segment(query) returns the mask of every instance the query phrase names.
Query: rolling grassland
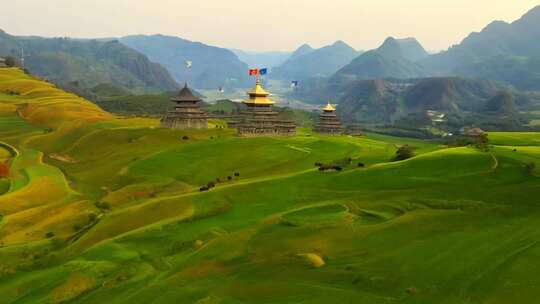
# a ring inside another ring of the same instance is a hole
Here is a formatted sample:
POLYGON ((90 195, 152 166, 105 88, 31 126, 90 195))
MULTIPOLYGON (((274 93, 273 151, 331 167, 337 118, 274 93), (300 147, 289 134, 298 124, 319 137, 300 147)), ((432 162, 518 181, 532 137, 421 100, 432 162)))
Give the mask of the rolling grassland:
POLYGON ((88 102, 13 69, 0 69, 0 158, 11 166, 8 178, 0 178, 0 303, 445 303, 533 303, 540 295, 540 286, 536 274, 540 267, 540 133, 492 133, 490 152, 483 152, 473 147, 450 147, 434 142, 369 134, 364 137, 326 137, 302 129, 292 138, 237 138, 231 129, 185 130, 160 130, 155 119, 114 117, 88 102), (416 156, 404 161, 390 162, 398 147, 405 144, 415 147, 416 156), (341 171, 320 173, 314 163, 340 165, 341 171), (199 190, 210 183, 216 185, 208 191, 199 190))

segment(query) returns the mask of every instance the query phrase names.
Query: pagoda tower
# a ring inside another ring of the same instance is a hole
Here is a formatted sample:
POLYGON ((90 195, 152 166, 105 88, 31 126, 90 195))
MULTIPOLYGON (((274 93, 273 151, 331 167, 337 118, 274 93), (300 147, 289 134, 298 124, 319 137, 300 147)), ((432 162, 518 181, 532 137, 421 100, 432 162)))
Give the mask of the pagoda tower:
POLYGON ((180 129, 204 129, 208 128, 208 116, 205 112, 201 110, 201 104, 202 100, 194 95, 188 87, 186 82, 184 87, 180 92, 178 96, 171 98, 171 101, 177 104, 167 112, 161 120, 161 128, 180 129))
POLYGON ((332 135, 339 135, 343 133, 343 128, 337 116, 335 107, 328 102, 327 106, 323 107, 320 115, 319 120, 315 128, 315 132, 327 134, 332 135))
POLYGON ((258 78, 257 79, 255 87, 250 91, 248 93, 249 98, 242 103, 247 107, 240 115, 239 120, 236 124, 237 132, 238 136, 246 137, 261 136, 291 136, 296 134, 296 126, 294 122, 286 120, 281 120, 277 117, 279 113, 273 109, 275 102, 267 98, 270 94, 264 90, 258 78))

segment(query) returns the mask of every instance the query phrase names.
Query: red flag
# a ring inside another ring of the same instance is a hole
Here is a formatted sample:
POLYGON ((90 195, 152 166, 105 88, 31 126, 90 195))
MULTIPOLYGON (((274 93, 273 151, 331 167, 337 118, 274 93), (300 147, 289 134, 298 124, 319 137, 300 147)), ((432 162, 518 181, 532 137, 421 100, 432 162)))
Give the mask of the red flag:
POLYGON ((257 75, 259 74, 259 70, 257 69, 251 69, 250 68, 249 73, 250 76, 257 75))

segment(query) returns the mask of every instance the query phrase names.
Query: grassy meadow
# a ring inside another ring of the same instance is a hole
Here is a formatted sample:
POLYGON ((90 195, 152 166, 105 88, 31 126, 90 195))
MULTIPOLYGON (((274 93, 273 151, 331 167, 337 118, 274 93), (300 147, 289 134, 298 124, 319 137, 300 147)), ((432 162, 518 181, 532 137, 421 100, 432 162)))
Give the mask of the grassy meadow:
POLYGON ((218 128, 203 130, 159 130, 154 119, 113 117, 91 103, 13 69, 0 69, 0 160, 10 163, 10 177, 0 179, 0 303, 463 303, 534 303, 540 294, 535 270, 540 270, 540 133, 490 133, 491 149, 485 153, 473 147, 449 147, 436 142, 369 134, 363 137, 323 137, 303 128, 292 138, 237 138, 234 130, 218 128), (399 146, 407 144, 414 147, 416 156, 405 161, 389 162, 399 146), (342 166, 340 172, 319 172, 316 162, 342 166), (210 183, 216 186, 208 191, 199 190, 210 183))

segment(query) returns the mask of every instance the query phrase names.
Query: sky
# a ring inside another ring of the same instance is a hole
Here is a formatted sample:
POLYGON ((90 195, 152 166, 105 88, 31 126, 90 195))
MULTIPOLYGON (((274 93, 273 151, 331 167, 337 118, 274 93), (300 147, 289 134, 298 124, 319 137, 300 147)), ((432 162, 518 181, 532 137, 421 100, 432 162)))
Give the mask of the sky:
POLYGON ((68 37, 85 38, 118 37, 133 34, 161 34, 172 35, 217 46, 256 51, 291 51, 306 42, 317 48, 329 44, 341 39, 356 49, 366 50, 378 47, 389 35, 397 38, 416 37, 428 51, 442 50, 458 43, 471 32, 480 30, 492 21, 499 20, 511 22, 519 18, 529 10, 540 4, 539 0, 365 0, 2 0, 3 6, 9 3, 9 14, 1 13, 0 28, 13 35, 36 35, 50 37, 68 37))

